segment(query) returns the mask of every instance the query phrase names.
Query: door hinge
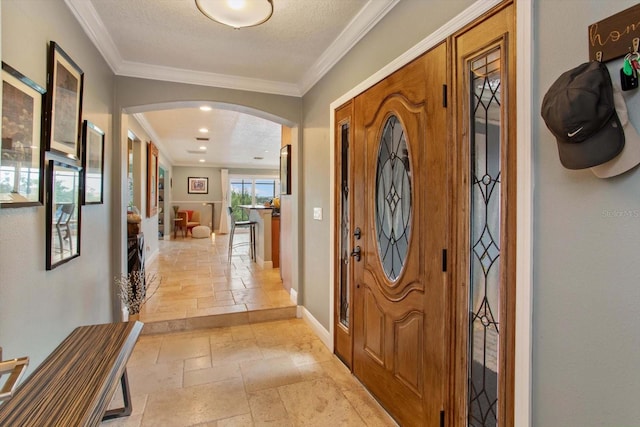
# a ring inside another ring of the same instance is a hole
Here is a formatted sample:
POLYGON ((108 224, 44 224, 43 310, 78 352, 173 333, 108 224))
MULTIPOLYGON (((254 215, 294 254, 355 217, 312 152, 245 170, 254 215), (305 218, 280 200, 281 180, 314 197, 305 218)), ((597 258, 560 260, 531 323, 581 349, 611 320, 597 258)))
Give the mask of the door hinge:
POLYGON ((447 249, 443 249, 442 252, 442 270, 443 272, 447 272, 447 249))
POLYGON ((443 84, 443 95, 442 93, 443 101, 443 107, 446 108, 447 108, 447 85, 445 84, 443 84))
POLYGON ((444 427, 445 423, 445 413, 442 409, 440 412, 440 427, 444 427))

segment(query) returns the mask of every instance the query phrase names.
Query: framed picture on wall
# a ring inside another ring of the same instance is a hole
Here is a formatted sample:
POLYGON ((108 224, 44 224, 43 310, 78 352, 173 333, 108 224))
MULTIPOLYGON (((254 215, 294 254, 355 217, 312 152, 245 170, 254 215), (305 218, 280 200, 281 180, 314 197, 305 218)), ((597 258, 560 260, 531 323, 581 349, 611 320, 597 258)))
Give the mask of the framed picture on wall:
POLYGON ((280 151, 280 192, 281 195, 286 195, 291 194, 291 145, 289 144, 282 147, 280 151))
POLYGON ((84 195, 83 204, 103 204, 103 181, 104 159, 104 141, 105 135, 103 131, 91 122, 85 120, 83 125, 82 152, 82 163, 84 174, 84 195))
POLYGON ((49 54, 47 79, 48 83, 48 100, 47 111, 49 122, 47 144, 47 150, 55 151, 77 161, 80 161, 80 144, 82 104, 84 73, 56 42, 51 41, 49 54))
POLYGON ((188 194, 208 194, 208 177, 188 177, 188 194))
POLYGON ((51 159, 48 163, 47 174, 46 209, 46 270, 50 270, 75 258, 80 256, 81 228, 81 211, 79 207, 81 183, 81 167, 56 161, 51 159))
POLYGON ((156 215, 158 208, 158 162, 159 150, 151 141, 148 144, 147 167, 147 218, 156 215))
POLYGON ((44 161, 42 138, 42 117, 45 89, 35 83, 2 61, 2 140, 0 148, 0 208, 15 207, 38 206, 43 204, 44 161))

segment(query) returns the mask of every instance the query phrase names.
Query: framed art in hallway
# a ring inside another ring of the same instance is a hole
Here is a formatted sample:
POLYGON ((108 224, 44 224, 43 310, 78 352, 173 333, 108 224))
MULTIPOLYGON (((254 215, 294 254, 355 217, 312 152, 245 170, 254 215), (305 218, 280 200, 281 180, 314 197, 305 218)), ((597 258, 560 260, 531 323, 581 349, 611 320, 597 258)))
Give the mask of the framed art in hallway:
POLYGON ((36 206, 42 205, 44 190, 43 186, 44 162, 42 139, 42 115, 45 90, 34 82, 7 64, 2 61, 2 140, 0 148, 0 204, 1 208, 36 206))
POLYGON ((159 162, 158 164, 159 150, 151 140, 148 144, 147 163, 147 217, 151 217, 157 214, 158 206, 158 182, 159 162))
POLYGON ((84 175, 84 179, 83 204, 103 204, 103 182, 104 160, 104 142, 105 134, 101 129, 89 121, 85 120, 83 124, 82 141, 82 163, 84 175))
POLYGON ((291 145, 289 144, 282 147, 280 151, 280 184, 281 188, 280 195, 286 195, 291 194, 291 145))
POLYGON ((47 80, 48 99, 47 112, 49 120, 47 144, 47 150, 55 151, 77 161, 80 161, 80 144, 81 120, 84 74, 82 70, 56 42, 50 41, 47 80))
POLYGON ((81 210, 79 206, 82 174, 79 166, 72 164, 68 164, 55 160, 49 160, 47 170, 46 209, 46 270, 50 270, 75 258, 80 256, 81 228, 81 210))
POLYGON ((208 194, 208 177, 188 177, 188 194, 208 194))

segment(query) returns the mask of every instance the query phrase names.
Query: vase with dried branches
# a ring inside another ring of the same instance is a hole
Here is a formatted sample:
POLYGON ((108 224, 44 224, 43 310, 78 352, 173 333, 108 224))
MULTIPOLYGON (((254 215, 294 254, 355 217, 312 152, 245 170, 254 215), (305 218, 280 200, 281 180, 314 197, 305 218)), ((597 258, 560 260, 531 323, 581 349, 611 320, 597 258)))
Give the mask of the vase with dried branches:
POLYGON ((143 271, 134 271, 115 278, 118 295, 123 305, 127 308, 129 315, 129 320, 137 320, 141 309, 145 302, 149 300, 155 293, 159 287, 163 278, 155 273, 146 273, 143 271), (146 292, 150 289, 150 293, 146 292))

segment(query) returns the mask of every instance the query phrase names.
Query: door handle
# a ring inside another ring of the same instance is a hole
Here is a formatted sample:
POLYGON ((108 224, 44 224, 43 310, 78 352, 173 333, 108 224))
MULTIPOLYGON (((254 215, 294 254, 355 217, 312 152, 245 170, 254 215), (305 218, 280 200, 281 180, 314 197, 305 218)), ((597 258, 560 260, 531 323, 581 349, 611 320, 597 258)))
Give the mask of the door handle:
POLYGON ((358 263, 361 259, 361 248, 360 246, 356 246, 353 250, 350 255, 355 258, 355 259, 358 263))
POLYGON ((360 227, 356 227, 355 231, 354 232, 354 237, 357 239, 355 240, 360 240, 361 236, 361 231, 360 227))

